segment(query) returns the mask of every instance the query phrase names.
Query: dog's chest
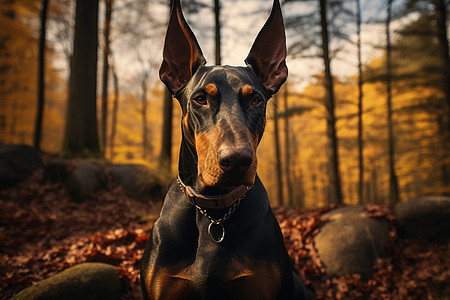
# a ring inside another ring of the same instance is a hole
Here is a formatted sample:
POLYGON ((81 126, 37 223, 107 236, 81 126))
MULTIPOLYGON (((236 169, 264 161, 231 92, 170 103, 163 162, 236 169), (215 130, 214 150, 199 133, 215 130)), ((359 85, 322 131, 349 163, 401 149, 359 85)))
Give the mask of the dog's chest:
POLYGON ((265 261, 254 261, 247 259, 241 261, 234 259, 225 262, 218 259, 212 259, 208 261, 200 259, 187 266, 181 262, 179 265, 167 267, 155 267, 150 273, 149 279, 151 286, 151 299, 277 299, 279 291, 281 287, 281 275, 280 268, 275 264, 265 261))

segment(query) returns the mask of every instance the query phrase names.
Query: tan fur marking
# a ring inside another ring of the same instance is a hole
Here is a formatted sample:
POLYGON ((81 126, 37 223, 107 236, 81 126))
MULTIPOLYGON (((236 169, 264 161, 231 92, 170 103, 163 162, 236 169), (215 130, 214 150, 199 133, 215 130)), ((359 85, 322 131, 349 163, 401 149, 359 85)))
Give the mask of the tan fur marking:
POLYGON ((203 187, 210 186, 216 186, 225 183, 231 179, 226 177, 226 175, 220 167, 217 157, 217 152, 223 144, 227 144, 237 146, 248 146, 252 150, 253 162, 245 174, 241 174, 241 184, 251 185, 254 183, 257 166, 256 149, 258 144, 258 140, 242 123, 230 121, 228 122, 222 122, 208 132, 195 133, 195 145, 198 158, 198 176, 203 187))
POLYGON ((197 156, 198 156, 198 172, 199 178, 201 178, 206 186, 212 186, 216 185, 219 181, 223 173, 222 169, 220 167, 217 159, 218 137, 220 134, 216 127, 212 133, 201 132, 201 133, 195 135, 197 156))
POLYGON ((242 92, 241 90, 243 96, 246 97, 250 96, 253 92, 253 90, 251 86, 250 85, 246 85, 242 88, 242 92))
POLYGON ((212 83, 211 83, 206 86, 206 90, 207 94, 208 94, 213 97, 217 96, 218 92, 216 85, 212 83))
POLYGON ((239 262, 234 260, 230 262, 230 266, 226 274, 226 279, 230 280, 227 284, 227 290, 231 290, 233 295, 239 295, 239 299, 277 299, 279 291, 281 287, 281 273, 279 267, 268 262, 262 261, 245 260, 245 262, 239 262))
MULTIPOLYGON (((222 283, 220 288, 224 295, 231 299, 257 299, 266 300, 278 298, 281 286, 281 272, 278 266, 272 263, 262 260, 258 260, 244 259, 244 261, 239 261, 236 259, 232 259, 225 270, 219 275, 223 276, 221 280, 222 283)), ((189 296, 200 295, 196 287, 203 283, 202 278, 196 277, 193 268, 197 270, 199 269, 193 265, 189 266, 182 264, 167 267, 152 266, 146 279, 145 286, 151 299, 166 300, 184 299, 189 296)))
POLYGON ((152 299, 167 300, 178 299, 184 295, 189 289, 189 282, 193 279, 187 274, 187 270, 182 267, 174 266, 169 268, 165 268, 153 267, 150 272, 146 282, 146 286, 151 298, 152 299))
POLYGON ((195 141, 194 137, 191 132, 189 127, 188 118, 188 114, 186 114, 184 118, 184 123, 186 130, 187 133, 189 138, 194 145, 195 145, 195 141))

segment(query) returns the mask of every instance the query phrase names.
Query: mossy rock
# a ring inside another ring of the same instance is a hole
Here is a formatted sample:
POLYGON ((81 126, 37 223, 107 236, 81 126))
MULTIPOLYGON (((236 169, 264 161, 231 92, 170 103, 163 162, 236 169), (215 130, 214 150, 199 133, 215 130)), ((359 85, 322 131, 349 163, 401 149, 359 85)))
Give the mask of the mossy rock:
POLYGON ((61 158, 52 158, 46 163, 45 168, 45 178, 51 182, 54 183, 62 183, 66 182, 67 179, 69 174, 69 161, 61 158))
POLYGON ((395 205, 394 210, 396 225, 400 235, 404 238, 415 239, 423 239, 431 241, 439 241, 444 242, 450 240, 450 197, 442 196, 424 196, 408 200, 405 202, 400 202, 395 205))
POLYGON ((84 161, 70 173, 66 183, 66 188, 71 200, 75 202, 83 202, 88 197, 97 192, 106 188, 107 186, 107 178, 104 172, 100 166, 93 162, 89 161, 84 161))
POLYGON ((334 210, 322 216, 328 220, 321 228, 319 233, 315 238, 315 246, 328 274, 335 276, 339 276, 356 273, 362 275, 363 279, 371 276, 376 259, 386 257, 389 231, 387 221, 382 219, 369 218, 363 206, 354 206, 352 207, 346 207, 334 210))
POLYGON ((23 290, 11 299, 14 300, 102 300, 106 299, 111 300, 120 299, 125 291, 125 284, 119 277, 117 267, 102 263, 83 263, 67 269, 53 276, 39 282, 23 290))
POLYGON ((168 184, 157 172, 143 165, 135 164, 118 164, 111 166, 110 171, 111 175, 123 186, 128 193, 137 199, 143 201, 156 201, 160 200, 162 201, 167 188, 168 184))
POLYGON ((0 190, 14 186, 30 177, 37 168, 43 164, 38 152, 33 147, 26 145, 0 145, 0 190))

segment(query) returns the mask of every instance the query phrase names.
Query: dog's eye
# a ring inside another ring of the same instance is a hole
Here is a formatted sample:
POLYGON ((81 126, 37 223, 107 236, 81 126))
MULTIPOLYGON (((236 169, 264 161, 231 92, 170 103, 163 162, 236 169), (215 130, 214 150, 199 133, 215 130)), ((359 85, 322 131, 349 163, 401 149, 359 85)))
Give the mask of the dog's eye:
POLYGON ((196 102, 201 105, 205 105, 207 103, 206 98, 206 96, 204 95, 199 95, 195 97, 194 100, 196 102))
POLYGON ((254 97, 253 97, 251 101, 251 105, 254 105, 255 106, 262 102, 262 98, 260 96, 256 96, 254 97))

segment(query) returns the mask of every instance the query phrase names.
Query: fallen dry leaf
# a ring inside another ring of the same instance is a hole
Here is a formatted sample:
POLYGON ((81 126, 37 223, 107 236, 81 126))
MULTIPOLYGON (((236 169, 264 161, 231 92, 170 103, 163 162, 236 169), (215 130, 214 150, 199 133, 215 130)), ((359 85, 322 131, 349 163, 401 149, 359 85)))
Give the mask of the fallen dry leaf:
MULTIPOLYGON (((133 199, 118 185, 111 182, 108 188, 80 204, 70 202, 62 185, 46 183, 41 169, 30 179, 15 187, 0 192, 0 279, 0 300, 7 299, 34 282, 44 279, 66 268, 85 261, 105 262, 118 266, 122 277, 126 281, 127 291, 122 299, 142 299, 139 284, 139 268, 142 255, 149 236, 148 232, 159 213, 159 206, 153 207, 133 199)), ((368 215, 375 218, 387 217, 390 221, 390 233, 389 258, 377 260, 372 278, 366 281, 356 274, 334 278, 327 275, 314 246, 314 236, 318 233, 323 222, 322 214, 334 208, 330 207, 315 211, 280 207, 273 209, 282 229, 286 246, 294 266, 305 284, 313 299, 441 299, 450 294, 450 244, 437 244, 420 241, 406 241, 399 238, 393 224, 393 215, 389 205, 367 205, 368 215)))

